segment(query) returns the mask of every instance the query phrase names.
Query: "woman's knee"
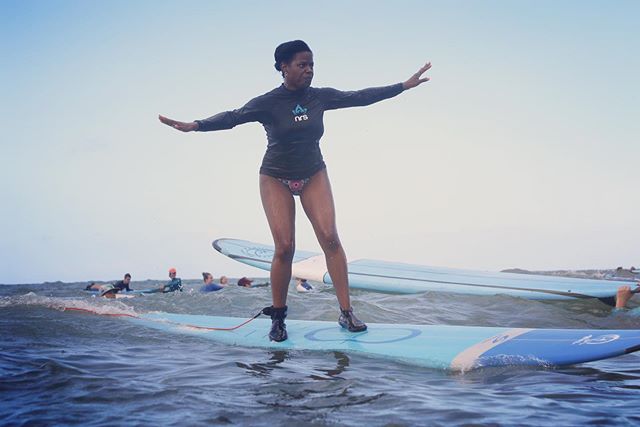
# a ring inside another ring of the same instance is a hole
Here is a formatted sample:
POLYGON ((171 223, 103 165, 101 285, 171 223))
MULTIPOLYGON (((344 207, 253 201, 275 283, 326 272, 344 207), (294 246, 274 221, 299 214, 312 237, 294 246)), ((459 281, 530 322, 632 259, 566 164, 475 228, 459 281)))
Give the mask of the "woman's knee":
POLYGON ((322 232, 324 233, 319 233, 318 238, 321 246, 325 252, 329 252, 331 253, 336 252, 341 249, 341 243, 338 236, 337 232, 322 232))
POLYGON ((284 262, 291 262, 294 256, 295 250, 295 244, 293 240, 283 240, 279 241, 276 241, 275 244, 274 258, 284 262))

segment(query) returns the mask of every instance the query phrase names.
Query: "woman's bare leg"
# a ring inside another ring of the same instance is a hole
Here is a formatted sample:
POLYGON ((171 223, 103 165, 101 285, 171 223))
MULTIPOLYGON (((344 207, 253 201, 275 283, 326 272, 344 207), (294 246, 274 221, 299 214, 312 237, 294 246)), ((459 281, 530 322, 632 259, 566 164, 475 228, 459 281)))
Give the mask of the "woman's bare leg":
POLYGON ((315 174, 305 186, 300 197, 304 210, 312 225, 321 247, 325 255, 328 271, 333 283, 341 309, 348 310, 351 306, 350 302, 346 256, 338 235, 335 214, 335 208, 330 184, 326 168, 315 174))
POLYGON ((286 305, 289 283, 291 279, 291 265, 295 250, 295 204, 291 191, 275 178, 265 175, 260 175, 260 192, 263 206, 273 238, 275 250, 270 274, 273 308, 281 308, 286 305))

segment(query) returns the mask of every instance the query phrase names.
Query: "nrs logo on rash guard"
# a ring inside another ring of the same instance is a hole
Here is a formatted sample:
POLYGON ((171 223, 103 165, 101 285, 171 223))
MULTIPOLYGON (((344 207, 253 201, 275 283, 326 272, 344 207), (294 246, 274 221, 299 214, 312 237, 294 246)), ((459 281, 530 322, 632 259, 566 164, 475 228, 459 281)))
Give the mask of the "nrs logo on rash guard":
POLYGON ((304 108, 298 104, 297 104, 295 108, 295 109, 291 110, 294 116, 294 121, 299 122, 308 120, 308 116, 306 115, 307 109, 308 108, 304 108))

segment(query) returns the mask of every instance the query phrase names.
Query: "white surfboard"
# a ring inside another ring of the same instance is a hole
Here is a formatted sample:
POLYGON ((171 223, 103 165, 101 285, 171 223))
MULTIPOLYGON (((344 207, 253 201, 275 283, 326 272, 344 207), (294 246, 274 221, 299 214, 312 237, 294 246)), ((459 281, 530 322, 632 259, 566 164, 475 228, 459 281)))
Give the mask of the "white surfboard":
MULTIPOLYGON (((388 293, 406 294, 428 292, 443 292, 476 295, 492 295, 503 294, 536 300, 555 299, 563 300, 596 298, 614 305, 617 288, 629 283, 617 281, 583 279, 524 274, 465 270, 364 259, 348 261, 349 284, 351 288, 388 293)), ((270 271, 274 250, 273 246, 235 239, 225 239, 214 240, 213 247, 219 252, 239 262, 270 271)), ((316 252, 296 250, 293 261, 293 276, 323 283, 332 284, 323 255, 316 252)))

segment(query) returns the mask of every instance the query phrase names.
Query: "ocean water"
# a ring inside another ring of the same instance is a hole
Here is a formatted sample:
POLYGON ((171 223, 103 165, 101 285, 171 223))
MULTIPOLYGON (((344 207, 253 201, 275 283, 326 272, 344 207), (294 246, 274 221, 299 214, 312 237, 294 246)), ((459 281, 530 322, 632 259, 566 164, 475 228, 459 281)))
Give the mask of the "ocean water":
MULTIPOLYGON (((637 425, 640 421, 640 355, 632 354, 612 359, 564 368, 486 368, 462 374, 422 368, 362 355, 333 352, 275 351, 226 346, 195 336, 172 334, 139 326, 121 318, 66 311, 69 306, 104 313, 137 313, 152 311, 249 317, 271 301, 269 288, 248 289, 231 286, 219 292, 200 294, 198 281, 186 281, 185 293, 157 294, 127 299, 107 300, 83 291, 87 283, 60 283, 0 285, 0 425, 175 426, 226 425, 287 426, 540 425, 637 425)), ((638 328, 640 318, 622 314, 612 315, 610 308, 598 301, 540 302, 502 296, 478 297, 440 294, 390 295, 353 290, 353 304, 362 319, 372 322, 471 325, 552 328, 638 328)), ((292 285, 289 296, 289 318, 336 321, 338 315, 336 297, 331 287, 317 287, 313 293, 297 293, 292 285)), ((133 282, 133 288, 147 288, 149 283, 133 282)))

